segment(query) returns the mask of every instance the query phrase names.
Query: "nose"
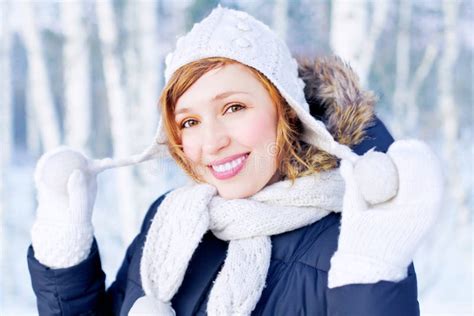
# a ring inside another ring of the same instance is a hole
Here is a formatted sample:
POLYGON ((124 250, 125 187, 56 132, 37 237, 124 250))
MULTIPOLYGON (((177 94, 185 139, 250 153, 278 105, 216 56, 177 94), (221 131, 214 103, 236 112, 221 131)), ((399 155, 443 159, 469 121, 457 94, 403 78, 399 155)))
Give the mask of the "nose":
POLYGON ((209 122, 206 126, 203 135, 202 149, 204 154, 209 155, 214 155, 224 148, 228 146, 230 142, 230 138, 225 128, 218 123, 220 122, 209 122))

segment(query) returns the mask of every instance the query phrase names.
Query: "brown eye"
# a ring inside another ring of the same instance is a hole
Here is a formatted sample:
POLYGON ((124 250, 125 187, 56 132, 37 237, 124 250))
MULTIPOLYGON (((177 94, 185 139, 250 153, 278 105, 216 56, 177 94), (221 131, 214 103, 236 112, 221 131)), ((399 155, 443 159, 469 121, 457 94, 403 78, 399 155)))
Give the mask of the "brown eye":
POLYGON ((225 112, 226 113, 230 111, 230 113, 236 112, 241 110, 245 108, 243 105, 239 104, 235 103, 237 104, 233 104, 229 106, 225 112))
POLYGON ((193 119, 191 119, 184 121, 181 125, 181 129, 186 128, 192 127, 193 126, 197 124, 197 121, 193 119))

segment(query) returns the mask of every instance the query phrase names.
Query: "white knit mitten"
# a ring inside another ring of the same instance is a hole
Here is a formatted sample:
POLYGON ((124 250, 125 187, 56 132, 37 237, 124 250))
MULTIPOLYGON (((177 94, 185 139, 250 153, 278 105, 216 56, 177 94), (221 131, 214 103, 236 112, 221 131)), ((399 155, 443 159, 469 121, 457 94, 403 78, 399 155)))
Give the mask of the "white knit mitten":
POLYGON ((438 159, 427 145, 417 140, 404 140, 393 143, 389 148, 387 154, 392 160, 398 172, 398 193, 388 201, 379 204, 371 205, 364 199, 360 189, 360 183, 364 182, 356 178, 352 163, 346 160, 341 161, 340 171, 346 183, 346 188, 343 201, 343 209, 337 250, 331 259, 331 265, 328 277, 328 287, 332 288, 349 284, 356 284, 375 283, 382 280, 398 282, 407 276, 407 268, 413 259, 414 254, 421 241, 433 224, 439 212, 443 191, 443 183, 440 164, 438 159))
POLYGON ((82 154, 66 147, 61 147, 45 153, 38 161, 34 174, 38 202, 36 216, 31 232, 32 244, 37 260, 50 268, 65 268, 73 266, 84 260, 89 254, 93 239, 92 212, 97 190, 96 174, 89 172, 89 160, 82 154))

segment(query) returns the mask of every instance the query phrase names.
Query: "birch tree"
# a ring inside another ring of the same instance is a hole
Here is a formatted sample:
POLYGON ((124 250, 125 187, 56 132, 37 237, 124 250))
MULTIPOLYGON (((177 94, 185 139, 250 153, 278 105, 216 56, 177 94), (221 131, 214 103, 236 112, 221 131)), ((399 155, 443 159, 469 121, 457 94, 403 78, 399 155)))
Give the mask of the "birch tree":
MULTIPOLYGON (((421 293, 432 288, 436 294, 436 289, 433 285, 440 280, 454 280, 462 275, 466 277, 457 280, 451 292, 442 294, 442 299, 448 299, 458 295, 464 297, 463 289, 468 288, 472 279, 472 237, 470 211, 467 204, 470 181, 472 181, 472 175, 468 174, 468 182, 464 181, 465 173, 471 171, 462 169, 460 156, 464 146, 459 138, 460 128, 459 107, 455 99, 454 84, 455 65, 459 54, 459 40, 457 32, 459 1, 455 0, 442 0, 443 36, 442 44, 443 50, 440 54, 437 69, 438 103, 441 140, 439 148, 443 157, 443 172, 445 179, 444 207, 437 224, 432 231, 431 235, 424 244, 418 260, 415 257, 420 274, 419 289, 421 293), (455 269, 446 269, 450 264, 454 266, 455 261, 455 269), (457 294, 456 289, 461 289, 457 294)), ((452 286, 444 281, 440 281, 444 283, 437 284, 438 289, 443 286, 452 286)))
POLYGON ((402 120, 406 110, 406 104, 409 102, 407 93, 410 68, 410 26, 412 5, 411 4, 411 0, 400 0, 398 14, 398 26, 396 50, 396 71, 395 88, 393 96, 393 110, 395 115, 395 119, 392 125, 395 136, 401 136, 404 134, 403 125, 404 120, 402 120))
MULTIPOLYGON (((114 155, 120 157, 131 155, 130 145, 131 141, 129 127, 125 89, 122 83, 122 70, 120 60, 117 54, 118 43, 117 34, 117 26, 115 22, 115 16, 112 2, 108 0, 96 2, 97 21, 103 61, 103 69, 109 110, 111 121, 111 131, 114 155)), ((116 170, 117 174, 117 206, 122 229, 121 230, 122 238, 125 244, 129 243, 132 237, 136 232, 137 222, 135 201, 133 197, 135 188, 132 168, 127 167, 116 170)))
MULTIPOLYGON (((142 150, 152 142, 158 123, 158 101, 160 88, 162 84, 161 79, 163 72, 161 65, 163 56, 158 35, 158 1, 140 2, 126 1, 124 9, 126 37, 126 42, 124 55, 128 104, 130 109, 129 122, 130 133, 138 136, 130 146, 134 153, 142 150)), ((146 210, 150 201, 156 198, 157 191, 164 192, 168 188, 166 176, 162 170, 157 168, 157 161, 143 163, 137 167, 136 182, 135 186, 137 205, 140 210, 146 210)))
MULTIPOLYGON (((439 50, 439 46, 434 43, 430 43, 425 50, 424 54, 421 60, 410 81, 406 92, 407 96, 405 99, 407 103, 403 104, 407 107, 406 124, 406 128, 410 134, 414 134, 417 126, 419 122, 419 109, 418 100, 419 92, 424 82, 434 65, 435 60, 438 55, 439 50)), ((402 118, 399 120, 402 121, 402 118)))
MULTIPOLYGON (((10 58, 11 50, 11 32, 9 19, 6 13, 10 10, 10 1, 0 2, 0 74, 0 127, 1 129, 0 134, 2 147, 0 155, 0 172, 3 172, 6 165, 10 160, 12 148, 12 127, 11 123, 13 122, 12 112, 11 75, 10 68, 11 70, 10 58)), ((3 175, 0 178, 0 186, 2 185, 3 175)), ((0 211, 2 208, 0 204, 0 211)), ((1 198, 0 201, 4 201, 1 198)))
POLYGON ((400 0, 396 49, 396 71, 395 88, 393 96, 393 105, 394 119, 391 125, 394 133, 396 137, 403 137, 407 132, 414 134, 419 115, 419 109, 417 101, 417 96, 422 85, 433 66, 435 59, 438 54, 438 45, 435 43, 430 43, 427 47, 422 58, 413 75, 411 73, 411 59, 410 57, 411 47, 410 43, 411 39, 411 33, 410 29, 412 12, 412 4, 411 0, 400 0))
POLYGON ((455 0, 443 0, 443 20, 444 24, 443 41, 444 50, 440 57, 438 68, 438 88, 439 92, 438 101, 443 142, 443 150, 444 160, 449 163, 445 165, 448 169, 446 173, 450 192, 458 211, 459 220, 459 224, 468 225, 470 222, 470 212, 467 206, 468 190, 462 180, 462 169, 459 165, 458 153, 458 149, 463 147, 459 139, 460 130, 459 115, 459 108, 454 97, 454 66, 459 54, 459 41, 456 29, 457 25, 459 5, 459 1, 455 0))
MULTIPOLYGON (((10 5, 9 1, 0 2, 0 74, 1 72, 0 81, 0 141, 2 148, 0 151, 0 227, 4 227, 4 215, 7 204, 6 199, 6 189, 5 185, 6 177, 6 170, 11 158, 12 140, 11 123, 13 120, 12 114, 11 89, 10 55, 11 41, 11 33, 9 19, 6 12, 9 12, 10 5)), ((0 232, 0 249, 5 249, 3 232, 3 228, 0 232)), ((4 256, 2 250, 0 253, 0 269, 3 273, 4 256)))
MULTIPOLYGON (((139 34, 137 44, 140 63, 139 73, 140 83, 138 86, 138 103, 137 111, 139 119, 140 133, 142 141, 139 147, 143 148, 149 144, 154 137, 158 125, 159 111, 158 101, 164 77, 164 68, 162 67, 165 53, 160 36, 158 33, 159 28, 158 5, 158 1, 142 2, 137 6, 138 25, 137 30, 139 34)), ((163 161, 156 162, 154 161, 146 164, 138 170, 144 186, 153 187, 155 190, 140 190, 145 194, 140 199, 144 201, 149 201, 156 192, 164 193, 165 190, 169 189, 169 179, 168 168, 164 168, 163 161), (159 167, 155 169, 152 167, 159 167)))
POLYGON ((276 0, 274 7, 273 14, 273 28, 278 35, 285 41, 287 36, 288 24, 288 0, 276 0))
POLYGON ((74 1, 64 1, 60 3, 61 13, 61 19, 65 42, 63 50, 64 72, 65 102, 64 109, 65 107, 65 143, 70 146, 81 150, 86 150, 91 127, 91 110, 90 87, 90 69, 87 36, 83 22, 83 3, 74 1))
POLYGON ((54 104, 50 82, 47 73, 47 68, 45 63, 39 30, 36 24, 34 2, 17 2, 22 21, 20 31, 21 36, 26 49, 28 61, 28 84, 27 99, 28 103, 27 110, 27 124, 31 134, 31 119, 35 119, 35 125, 38 126, 34 131, 34 135, 39 134, 41 142, 45 151, 57 147, 60 143, 60 133, 58 117, 54 104))
MULTIPOLYGON (((159 46, 159 37, 157 33, 158 29, 157 2, 153 1, 151 2, 141 2, 138 6, 138 49, 140 64, 140 79, 141 83, 138 87, 138 108, 141 118, 143 135, 153 137, 158 121, 157 103, 159 96, 160 88, 163 84, 162 80, 164 69, 161 67, 163 58, 163 53, 159 46)), ((148 142, 142 144, 147 146, 148 142)))
POLYGON ((371 23, 369 23, 369 9, 367 0, 353 0, 349 1, 343 0, 332 0, 330 45, 334 54, 338 55, 350 63, 359 77, 362 85, 366 85, 368 77, 373 61, 375 48, 379 37, 384 28, 388 12, 390 2, 385 0, 372 2, 373 8, 371 23))
MULTIPOLYGON (((142 18, 137 16, 137 7, 142 3, 138 3, 131 1, 127 1, 124 3, 123 14, 124 17, 123 22, 125 31, 123 56, 125 77, 124 80, 124 86, 126 89, 127 103, 130 110, 136 112, 138 115, 137 106, 139 105, 138 98, 138 87, 141 83, 139 74, 140 60, 139 52, 137 46, 137 39, 140 35, 137 28, 138 21, 137 20, 142 18)), ((133 123, 139 120, 138 118, 135 120, 130 116, 130 124, 131 132, 136 136, 138 125, 133 123)), ((134 147, 135 147, 135 144, 129 144, 134 147)))

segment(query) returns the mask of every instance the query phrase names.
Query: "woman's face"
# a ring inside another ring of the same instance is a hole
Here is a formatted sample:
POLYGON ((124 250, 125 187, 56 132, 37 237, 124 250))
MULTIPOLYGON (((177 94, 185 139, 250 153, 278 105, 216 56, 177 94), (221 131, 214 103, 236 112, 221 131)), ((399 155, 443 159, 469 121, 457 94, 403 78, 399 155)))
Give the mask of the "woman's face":
POLYGON ((216 187, 220 196, 227 199, 245 198, 258 192, 266 185, 276 181, 278 177, 276 157, 277 114, 275 106, 264 86, 249 69, 240 64, 231 64, 209 71, 196 81, 178 100, 175 110, 175 120, 181 132, 181 139, 184 153, 191 162, 198 175, 206 182, 216 187))

